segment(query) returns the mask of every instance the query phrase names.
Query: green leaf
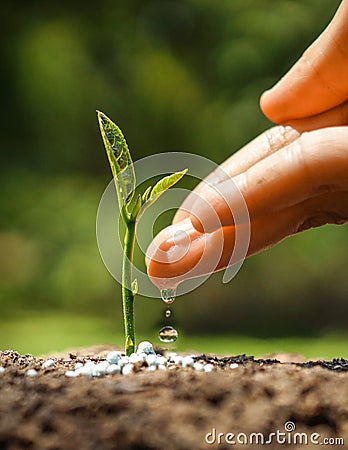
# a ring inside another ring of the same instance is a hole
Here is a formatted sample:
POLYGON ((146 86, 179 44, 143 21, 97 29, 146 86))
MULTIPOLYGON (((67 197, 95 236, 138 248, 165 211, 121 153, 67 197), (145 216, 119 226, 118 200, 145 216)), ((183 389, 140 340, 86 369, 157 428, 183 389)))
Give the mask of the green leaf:
POLYGON ((128 335, 126 338, 125 347, 126 355, 129 356, 133 353, 135 345, 131 337, 128 335))
POLYGON ((137 279, 134 279, 132 283, 131 284, 131 289, 134 296, 138 293, 138 283, 137 279))
POLYGON ((137 219, 143 214, 146 209, 150 206, 167 190, 174 185, 187 173, 188 169, 178 172, 172 174, 163 178, 151 189, 151 187, 147 188, 143 195, 143 207, 140 215, 137 219))
POLYGON ((98 120, 102 137, 115 182, 120 208, 121 210, 125 203, 129 204, 134 194, 136 182, 134 167, 126 141, 119 127, 110 120, 104 113, 97 111, 98 120))
POLYGON ((183 176, 187 173, 188 169, 185 169, 185 170, 171 174, 171 175, 165 177, 158 182, 153 188, 150 195, 149 199, 150 203, 151 201, 156 199, 163 193, 178 182, 183 176))
POLYGON ((145 191, 142 196, 142 200, 144 204, 148 199, 149 198, 152 187, 153 186, 149 186, 145 191))
POLYGON ((143 203, 142 202, 142 198, 140 194, 139 194, 137 199, 135 203, 131 212, 131 219, 134 220, 135 220, 138 214, 143 203))

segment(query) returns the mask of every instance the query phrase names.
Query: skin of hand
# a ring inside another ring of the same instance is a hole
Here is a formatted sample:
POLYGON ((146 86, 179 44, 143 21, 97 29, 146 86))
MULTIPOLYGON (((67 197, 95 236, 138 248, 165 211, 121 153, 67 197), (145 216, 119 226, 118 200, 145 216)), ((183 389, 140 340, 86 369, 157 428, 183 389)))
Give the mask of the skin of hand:
POLYGON ((161 231, 149 247, 146 260, 149 277, 160 288, 166 286, 169 279, 175 280, 175 284, 185 279, 222 269, 229 265, 234 246, 236 233, 243 224, 235 224, 231 208, 236 186, 244 197, 250 216, 250 242, 247 257, 272 246, 287 237, 307 229, 330 223, 341 224, 348 221, 348 6, 348 0, 343 0, 333 20, 319 38, 311 45, 300 59, 278 83, 261 97, 261 109, 270 120, 280 124, 262 134, 232 156, 219 167, 223 170, 215 171, 202 181, 186 199, 174 218, 173 225, 161 231), (209 261, 215 261, 213 268, 209 267, 209 261))

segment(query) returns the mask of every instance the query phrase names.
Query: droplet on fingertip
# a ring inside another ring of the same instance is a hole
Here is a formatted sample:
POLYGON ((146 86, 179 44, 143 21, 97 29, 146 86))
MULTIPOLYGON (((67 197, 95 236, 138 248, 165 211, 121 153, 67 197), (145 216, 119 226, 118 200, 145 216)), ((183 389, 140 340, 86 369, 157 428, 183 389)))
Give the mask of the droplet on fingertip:
POLYGON ((169 305, 173 303, 175 299, 176 291, 175 289, 162 289, 161 292, 161 297, 164 302, 169 305))

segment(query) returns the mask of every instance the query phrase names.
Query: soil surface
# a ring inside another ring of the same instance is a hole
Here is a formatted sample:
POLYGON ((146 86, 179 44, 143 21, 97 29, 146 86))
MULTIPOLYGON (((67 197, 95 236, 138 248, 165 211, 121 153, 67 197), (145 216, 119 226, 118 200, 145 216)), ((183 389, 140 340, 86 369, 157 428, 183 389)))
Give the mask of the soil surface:
POLYGON ((85 362, 86 358, 98 361, 105 359, 106 350, 97 349, 55 355, 56 366, 43 369, 41 364, 48 358, 39 358, 10 351, 0 352, 0 365, 6 369, 0 374, 0 450, 30 449, 35 450, 158 450, 181 450, 215 448, 222 449, 233 448, 312 449, 324 444, 328 448, 348 448, 348 361, 341 359, 331 361, 299 362, 282 362, 296 359, 285 355, 262 359, 255 359, 246 355, 220 358, 203 355, 196 356, 196 361, 213 363, 217 370, 209 373, 195 371, 192 367, 152 371, 140 366, 136 373, 125 375, 116 374, 90 378, 83 376, 68 378, 64 372, 74 368, 77 362, 85 362), (27 369, 37 369, 37 376, 28 376, 27 369), (262 445, 262 439, 269 444, 262 445))

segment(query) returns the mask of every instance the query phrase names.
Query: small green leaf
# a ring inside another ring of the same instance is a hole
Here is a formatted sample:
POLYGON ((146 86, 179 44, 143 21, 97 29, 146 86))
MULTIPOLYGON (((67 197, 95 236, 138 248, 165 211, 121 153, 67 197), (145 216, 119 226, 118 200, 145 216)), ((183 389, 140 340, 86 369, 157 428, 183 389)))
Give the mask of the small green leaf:
POLYGON ((125 346, 126 355, 129 356, 133 353, 134 349, 134 343, 130 336, 128 335, 126 339, 125 346))
POLYGON ((131 212, 131 219, 134 220, 135 220, 138 214, 143 203, 142 202, 142 198, 140 194, 139 194, 137 199, 135 203, 131 212))
POLYGON ((127 204, 125 203, 124 203, 121 209, 121 215, 123 219, 126 224, 128 223, 131 217, 129 213, 127 208, 127 204))
POLYGON ((131 284, 131 289, 134 296, 138 293, 138 283, 137 279, 134 279, 132 283, 131 284))
POLYGON ((130 153, 125 139, 119 127, 110 120, 104 113, 97 111, 98 120, 102 137, 109 161, 115 182, 120 208, 121 209, 126 202, 129 203, 133 197, 136 181, 134 168, 130 153))
POLYGON ((167 190, 174 185, 187 173, 188 169, 185 169, 185 170, 171 174, 171 175, 165 177, 158 182, 153 188, 150 195, 149 201, 153 200, 159 196, 167 190))
POLYGON ((150 206, 167 190, 174 185, 187 173, 188 169, 178 172, 172 174, 163 178, 154 186, 150 192, 151 187, 147 188, 147 189, 143 195, 143 207, 141 211, 142 215, 146 209, 150 206), (144 198, 146 198, 145 203, 144 198))
POLYGON ((149 186, 145 191, 142 196, 142 200, 144 204, 148 199, 149 198, 152 187, 153 186, 149 186))

